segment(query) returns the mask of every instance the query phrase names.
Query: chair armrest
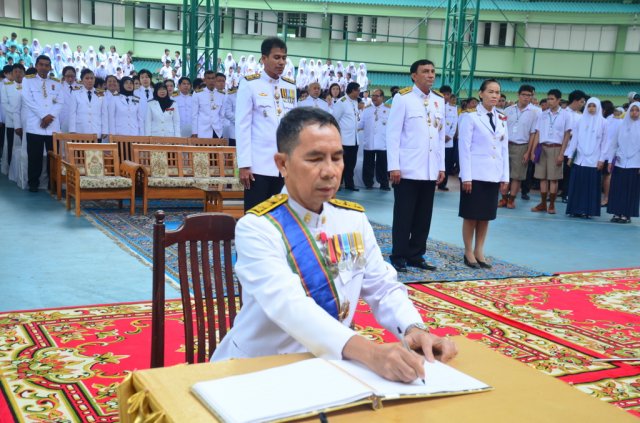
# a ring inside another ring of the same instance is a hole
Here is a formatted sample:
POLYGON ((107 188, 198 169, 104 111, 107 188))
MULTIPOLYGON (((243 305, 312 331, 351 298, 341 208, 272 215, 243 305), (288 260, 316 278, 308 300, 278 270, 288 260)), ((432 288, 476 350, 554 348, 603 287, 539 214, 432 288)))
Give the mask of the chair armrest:
POLYGON ((140 165, 131 161, 128 160, 124 160, 120 165, 120 170, 121 176, 124 176, 133 179, 135 179, 137 172, 141 167, 140 165))
POLYGON ((66 169, 67 181, 74 184, 79 184, 80 176, 80 172, 78 167, 70 163, 63 160, 62 162, 62 166, 66 169))
POLYGON ((60 157, 60 154, 58 153, 56 153, 52 150, 48 150, 47 152, 48 156, 52 158, 56 158, 60 157))

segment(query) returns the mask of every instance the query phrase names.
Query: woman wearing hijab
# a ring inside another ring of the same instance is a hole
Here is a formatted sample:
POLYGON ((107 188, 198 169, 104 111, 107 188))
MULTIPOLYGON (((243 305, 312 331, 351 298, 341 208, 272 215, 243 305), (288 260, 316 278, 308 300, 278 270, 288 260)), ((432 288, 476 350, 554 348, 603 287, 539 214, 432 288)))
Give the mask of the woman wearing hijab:
POLYGON ((47 44, 44 48, 42 52, 43 55, 45 55, 51 59, 53 56, 53 54, 51 46, 47 44))
POLYGON ((57 78, 61 78, 63 74, 63 70, 65 66, 65 64, 62 58, 62 54, 57 54, 53 63, 52 69, 54 73, 57 78))
POLYGON ((106 69, 107 75, 115 75, 117 70, 115 64, 114 65, 114 60, 112 56, 109 56, 107 59, 106 69))
POLYGON ((144 130, 145 135, 150 136, 177 137, 181 136, 180 125, 180 119, 178 109, 169 95, 167 87, 164 83, 157 83, 154 88, 153 100, 149 101, 147 105, 144 130))
POLYGON ((617 223, 631 223, 631 217, 638 217, 640 206, 640 102, 635 102, 630 105, 622 122, 618 128, 617 133, 613 138, 607 156, 610 160, 609 169, 612 174, 607 212, 614 215, 611 221, 617 223))
POLYGON ((246 75, 251 75, 257 72, 257 64, 255 60, 255 56, 253 55, 249 55, 248 58, 246 68, 246 75))
POLYGON ((306 74, 304 68, 299 68, 297 77, 296 78, 296 87, 300 90, 305 90, 308 83, 308 79, 306 74))
POLYGON ((241 76, 247 75, 246 74, 246 58, 245 56, 241 56, 238 64, 238 68, 241 76))
POLYGON ((572 130, 571 140, 564 154, 568 159, 568 164, 571 168, 568 203, 566 209, 566 214, 575 217, 589 218, 591 216, 600 216, 601 185, 600 174, 606 154, 607 128, 606 120, 602 115, 602 109, 600 100, 592 96, 586 104, 584 112, 572 130))
POLYGON ((87 51, 85 54, 85 62, 86 62, 88 66, 90 62, 92 62, 97 65, 97 56, 93 46, 89 46, 87 51))
POLYGON ((139 98, 133 94, 134 86, 132 78, 124 76, 120 81, 120 93, 114 96, 110 104, 108 127, 111 134, 118 135, 144 135, 144 116, 142 115, 139 98))
POLYGON ((300 69, 304 70, 306 74, 307 68, 307 60, 306 58, 302 58, 299 60, 298 73, 300 72, 300 69))
POLYGON ((62 54, 63 58, 66 63, 72 63, 73 61, 73 52, 70 48, 67 42, 63 42, 62 45, 62 54))
POLYGON ((233 57, 232 53, 228 53, 225 60, 224 65, 224 72, 225 74, 229 74, 229 69, 231 69, 235 68, 236 64, 236 63, 233 57))
POLYGON ((104 45, 100 45, 98 50, 97 57, 97 61, 98 65, 103 64, 106 66, 107 58, 106 49, 104 45))
POLYGON ((366 70, 362 69, 360 69, 357 76, 356 81, 360 86, 361 90, 361 92, 364 92, 368 90, 368 86, 369 82, 368 78, 366 74, 366 70))
POLYGON ((30 49, 32 57, 34 58, 34 61, 42 52, 42 47, 37 39, 34 38, 32 42, 31 49, 30 49))

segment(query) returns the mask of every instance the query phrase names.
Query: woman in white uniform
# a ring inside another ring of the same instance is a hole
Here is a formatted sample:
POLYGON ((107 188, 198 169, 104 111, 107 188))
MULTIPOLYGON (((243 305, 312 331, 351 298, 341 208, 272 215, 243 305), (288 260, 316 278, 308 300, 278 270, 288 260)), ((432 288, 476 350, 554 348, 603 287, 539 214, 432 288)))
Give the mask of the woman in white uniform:
POLYGON ((110 134, 117 135, 144 135, 144 116, 142 115, 139 98, 133 94, 134 86, 132 78, 124 76, 120 82, 120 93, 114 96, 110 103, 109 118, 108 125, 110 134))
POLYGON ((167 87, 164 83, 157 83, 154 87, 153 99, 147 105, 145 123, 145 135, 150 136, 177 137, 181 136, 180 125, 180 119, 177 105, 169 95, 167 87))
POLYGON ((73 91, 70 97, 69 124, 69 133, 83 133, 96 134, 97 139, 102 139, 108 132, 108 120, 107 103, 103 93, 99 93, 94 89, 95 79, 95 74, 89 69, 84 69, 81 73, 81 81, 84 87, 73 91))
POLYGON ((575 217, 589 218, 591 216, 600 216, 601 201, 601 178, 600 174, 606 154, 607 126, 606 120, 602 115, 602 109, 600 100, 592 96, 586 103, 584 112, 572 130, 571 140, 565 154, 568 159, 568 165, 571 166, 568 201, 565 214, 575 217))
POLYGON ((463 218, 464 264, 472 268, 492 268, 485 260, 484 247, 490 221, 496 218, 499 189, 505 196, 508 188, 509 175, 508 133, 505 115, 497 111, 495 107, 500 97, 500 84, 494 79, 488 79, 483 82, 480 88, 481 103, 474 109, 468 109, 464 119, 460 119, 459 130, 459 153, 461 192, 459 216, 463 218))

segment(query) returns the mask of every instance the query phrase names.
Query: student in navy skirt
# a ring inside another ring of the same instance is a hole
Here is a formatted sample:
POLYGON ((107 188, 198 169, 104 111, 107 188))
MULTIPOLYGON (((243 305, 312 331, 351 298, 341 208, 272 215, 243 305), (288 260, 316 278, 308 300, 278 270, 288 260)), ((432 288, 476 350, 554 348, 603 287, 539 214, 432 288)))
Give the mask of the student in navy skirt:
POLYGON ((612 174, 607 212, 614 215, 611 221, 617 223, 631 223, 631 217, 638 217, 640 205, 640 102, 634 102, 629 107, 623 121, 619 126, 616 134, 613 138, 607 154, 610 161, 609 169, 612 174))
POLYGON ((600 216, 601 201, 601 182, 600 171, 606 158, 607 124, 602 114, 601 101, 593 96, 588 101, 585 107, 585 111, 572 129, 571 134, 571 140, 565 154, 568 159, 568 165, 572 167, 570 174, 568 202, 566 209, 566 214, 575 217, 589 218, 591 216, 600 216))
POLYGON ((459 155, 461 190, 459 216, 463 218, 463 239, 465 247, 464 262, 470 268, 488 268, 492 266, 485 261, 484 246, 488 231, 489 221, 496 218, 499 191, 506 196, 509 180, 509 163, 507 117, 495 108, 500 96, 500 85, 495 79, 488 79, 483 82, 480 89, 481 103, 474 109, 468 109, 459 122, 459 155))

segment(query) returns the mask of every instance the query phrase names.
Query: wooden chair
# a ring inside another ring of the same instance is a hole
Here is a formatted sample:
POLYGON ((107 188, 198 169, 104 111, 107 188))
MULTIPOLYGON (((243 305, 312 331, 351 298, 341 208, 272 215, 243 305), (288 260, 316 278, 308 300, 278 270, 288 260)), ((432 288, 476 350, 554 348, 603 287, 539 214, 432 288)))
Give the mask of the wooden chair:
POLYGON ((200 146, 228 146, 228 140, 223 138, 189 138, 189 145, 200 146))
POLYGON ((132 151, 131 147, 133 143, 140 144, 149 144, 151 137, 145 136, 114 135, 109 135, 109 142, 114 143, 118 145, 118 152, 121 162, 127 161, 132 159, 132 151))
POLYGON ((130 200, 130 215, 135 214, 135 180, 138 167, 129 163, 119 163, 118 146, 114 144, 68 143, 66 146, 68 150, 67 159, 63 164, 66 170, 66 207, 69 211, 71 198, 75 198, 75 210, 76 216, 80 216, 80 204, 82 200, 114 199, 119 201, 119 206, 122 207, 122 200, 126 199, 130 200))
POLYGON ((61 200, 62 188, 62 184, 64 180, 62 161, 66 159, 66 144, 70 142, 77 143, 95 143, 99 142, 96 134, 64 133, 53 133, 53 150, 49 151, 48 152, 50 175, 51 180, 50 185, 51 195, 55 193, 57 200, 61 200))
POLYGON ((201 213, 187 216, 183 225, 175 231, 165 231, 165 213, 160 210, 155 213, 153 240, 153 278, 151 367, 164 367, 165 322, 165 249, 177 243, 179 276, 184 320, 186 359, 188 363, 208 361, 216 348, 216 322, 220 341, 233 325, 237 313, 241 305, 240 285, 236 296, 233 277, 231 244, 234 238, 235 228, 235 221, 233 217, 220 213, 201 213))

